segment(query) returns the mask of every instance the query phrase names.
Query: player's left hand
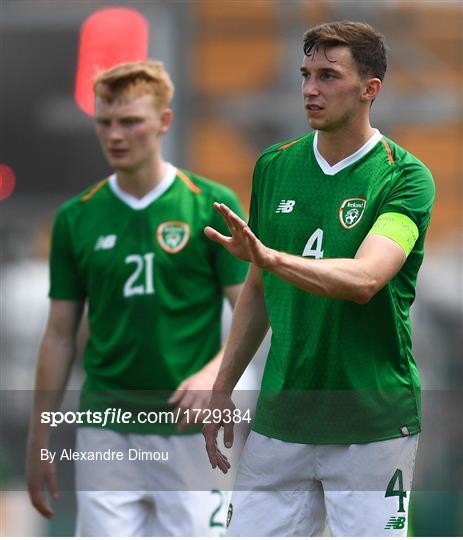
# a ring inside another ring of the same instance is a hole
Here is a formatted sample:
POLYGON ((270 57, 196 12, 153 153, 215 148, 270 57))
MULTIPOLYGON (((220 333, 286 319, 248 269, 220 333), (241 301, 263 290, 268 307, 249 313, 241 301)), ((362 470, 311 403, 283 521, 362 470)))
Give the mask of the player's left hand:
POLYGON ((221 214, 232 236, 228 237, 223 235, 213 228, 208 226, 204 231, 207 237, 211 240, 223 246, 234 256, 242 260, 249 261, 261 268, 265 268, 270 265, 273 258, 273 250, 265 246, 254 234, 245 222, 225 204, 214 202, 214 209, 221 214))
POLYGON ((167 402, 171 405, 176 405, 174 416, 179 409, 182 421, 177 425, 177 430, 181 431, 201 425, 203 414, 198 414, 198 409, 205 410, 209 403, 211 395, 211 390, 217 374, 215 369, 214 371, 207 364, 204 368, 186 379, 179 385, 167 402), (190 409, 190 423, 183 412, 190 409), (198 421, 194 422, 195 418, 198 421))
POLYGON ((226 416, 225 411, 234 411, 236 407, 229 394, 222 391, 213 391, 211 395, 211 400, 209 404, 210 410, 221 412, 218 419, 214 414, 212 417, 212 421, 204 424, 203 429, 203 434, 205 439, 206 449, 210 464, 214 470, 217 466, 225 475, 231 467, 229 460, 219 449, 217 443, 217 439, 219 430, 222 426, 224 431, 223 437, 223 441, 226 448, 232 448, 234 439, 234 422, 225 421, 226 416))

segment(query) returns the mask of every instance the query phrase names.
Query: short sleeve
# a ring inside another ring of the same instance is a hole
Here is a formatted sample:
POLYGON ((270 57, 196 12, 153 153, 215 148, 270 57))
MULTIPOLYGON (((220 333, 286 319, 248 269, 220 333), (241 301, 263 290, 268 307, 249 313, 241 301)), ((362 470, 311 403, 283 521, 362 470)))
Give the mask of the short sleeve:
POLYGON ((248 223, 249 227, 256 237, 259 238, 258 217, 258 199, 257 195, 258 191, 258 186, 261 167, 262 157, 260 157, 256 163, 253 175, 253 180, 251 197, 249 215, 249 219, 248 223))
MULTIPOLYGON (((249 264, 233 256, 224 248, 218 244, 214 244, 213 263, 219 280, 222 287, 239 284, 244 282, 247 275, 249 264)), ((224 190, 214 199, 218 202, 224 203, 233 211, 242 218, 245 219, 245 215, 242 206, 237 197, 231 190, 224 190)), ((230 233, 223 219, 214 209, 211 226, 222 234, 229 236, 230 233)))
POLYGON ((402 214, 411 219, 418 229, 420 234, 424 233, 428 226, 435 197, 435 188, 433 179, 431 173, 425 166, 418 162, 413 162, 400 167, 394 174, 392 188, 389 194, 381 208, 379 214, 392 213, 402 214))
POLYGON ((72 239, 70 233, 68 220, 64 211, 60 210, 57 215, 53 226, 50 257, 50 286, 49 297, 53 299, 70 300, 83 300, 86 296, 85 287, 80 276, 77 261, 72 248, 72 239))
MULTIPOLYGON (((266 149, 262 152, 257 160, 254 170, 253 175, 251 199, 248 225, 256 237, 260 238, 258 225, 259 221, 258 210, 259 206, 258 201, 258 194, 260 190, 260 186, 263 180, 267 166, 273 160, 275 156, 279 154, 279 150, 289 145, 287 140, 286 144, 281 142, 274 145, 266 149)), ((300 139, 288 141, 292 143, 296 142, 300 139)))
POLYGON ((250 208, 249 215, 249 219, 248 223, 249 227, 256 237, 259 238, 258 223, 258 213, 257 196, 255 191, 253 189, 251 196, 250 208))

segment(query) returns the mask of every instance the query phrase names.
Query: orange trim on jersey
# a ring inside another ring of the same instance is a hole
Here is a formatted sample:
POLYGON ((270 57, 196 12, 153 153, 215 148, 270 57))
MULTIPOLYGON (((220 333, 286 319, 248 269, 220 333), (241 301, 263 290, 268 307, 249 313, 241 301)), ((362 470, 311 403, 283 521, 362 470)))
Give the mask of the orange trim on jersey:
POLYGON ((189 188, 195 193, 197 194, 201 193, 201 189, 193 183, 187 175, 181 171, 182 170, 177 169, 177 175, 187 186, 189 188))
POLYGON ((277 149, 279 150, 283 150, 295 144, 301 140, 302 139, 297 139, 297 140, 289 142, 290 143, 285 144, 282 146, 277 149))
POLYGON ((101 181, 92 188, 88 193, 81 197, 80 201, 87 201, 108 182, 109 178, 105 178, 105 179, 101 181))
POLYGON ((390 147, 386 140, 383 138, 381 140, 386 149, 388 156, 389 161, 392 165, 394 162, 394 161, 390 147))

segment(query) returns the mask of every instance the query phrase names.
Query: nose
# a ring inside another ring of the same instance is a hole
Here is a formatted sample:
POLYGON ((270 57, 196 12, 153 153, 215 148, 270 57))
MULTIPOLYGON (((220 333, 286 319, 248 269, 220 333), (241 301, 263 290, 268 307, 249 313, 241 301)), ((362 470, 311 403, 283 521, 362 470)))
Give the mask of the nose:
POLYGON ((310 78, 308 78, 303 80, 302 87, 302 92, 304 97, 315 96, 319 94, 320 92, 318 88, 318 86, 314 77, 310 78))
POLYGON ((120 128, 116 123, 112 123, 108 130, 108 140, 112 142, 119 141, 123 138, 122 136, 122 132, 120 128))

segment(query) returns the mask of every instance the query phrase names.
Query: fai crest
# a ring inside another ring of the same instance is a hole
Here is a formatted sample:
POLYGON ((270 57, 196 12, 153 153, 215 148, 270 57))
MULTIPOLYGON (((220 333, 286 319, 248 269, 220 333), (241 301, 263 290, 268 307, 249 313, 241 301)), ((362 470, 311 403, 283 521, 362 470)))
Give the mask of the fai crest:
POLYGON ((190 228, 188 224, 183 222, 172 221, 170 222, 166 222, 159 225, 157 231, 157 238, 160 246, 168 253, 176 253, 182 250, 186 245, 190 237, 190 228))
POLYGON ((364 213, 366 205, 366 200, 362 198, 351 198, 343 201, 343 202, 339 210, 339 219, 343 227, 347 229, 351 229, 359 223, 364 213))

